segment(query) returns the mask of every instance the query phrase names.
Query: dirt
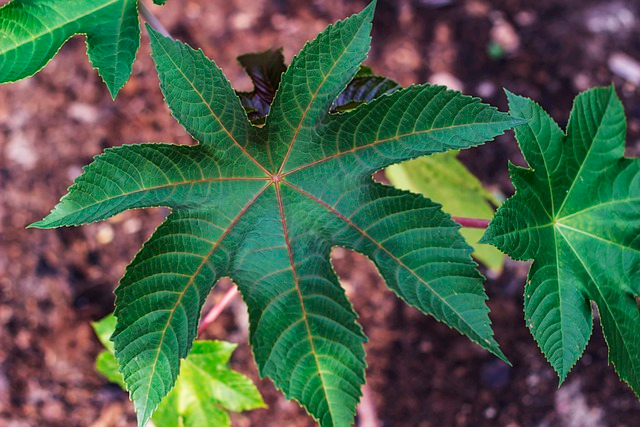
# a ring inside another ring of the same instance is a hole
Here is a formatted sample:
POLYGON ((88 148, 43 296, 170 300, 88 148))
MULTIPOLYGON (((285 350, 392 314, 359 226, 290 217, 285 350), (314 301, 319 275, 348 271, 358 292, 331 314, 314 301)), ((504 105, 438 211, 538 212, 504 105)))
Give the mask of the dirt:
MULTIPOLYGON (((107 147, 150 141, 192 143, 182 128, 172 119, 162 101, 146 38, 144 34, 132 78, 114 103, 87 61, 82 37, 73 38, 41 73, 31 79, 0 87, 0 381, 0 426, 134 426, 136 420, 126 394, 94 371, 94 359, 101 349, 88 324, 113 310, 113 289, 131 258, 168 212, 161 209, 127 212, 101 224, 47 231, 25 229, 26 225, 45 216, 90 159, 107 147)), ((598 324, 585 354, 562 387, 523 323, 522 290, 529 265, 508 261, 504 272, 486 283, 496 336, 514 366, 508 367, 445 326, 402 304, 382 283, 371 263, 361 256, 337 248, 333 260, 368 336, 368 381, 374 406, 383 426, 639 426, 640 402, 607 364, 607 350, 598 324)), ((507 105, 501 87, 534 98, 564 126, 575 94, 589 86, 615 84, 628 114, 628 155, 640 155, 640 88, 624 70, 611 71, 610 62, 615 53, 640 61, 640 1, 523 0, 379 0, 369 65, 405 85, 427 81, 448 83, 504 109, 507 105)), ((283 45, 287 60, 329 23, 361 9, 363 1, 171 0, 167 6, 151 8, 174 36, 202 49, 222 67, 237 88, 248 89, 250 84, 234 60, 237 55, 283 45)), ((246 339, 246 319, 240 300, 207 330, 206 336, 240 343, 231 365, 256 380, 270 408, 233 416, 235 426, 313 426, 312 420, 294 403, 285 401, 267 380, 259 380, 246 339)), ((511 133, 494 142, 462 154, 463 161, 490 187, 508 196, 512 191, 506 168, 507 160, 524 164, 511 133)), ((212 302, 223 293, 215 289, 212 302)))

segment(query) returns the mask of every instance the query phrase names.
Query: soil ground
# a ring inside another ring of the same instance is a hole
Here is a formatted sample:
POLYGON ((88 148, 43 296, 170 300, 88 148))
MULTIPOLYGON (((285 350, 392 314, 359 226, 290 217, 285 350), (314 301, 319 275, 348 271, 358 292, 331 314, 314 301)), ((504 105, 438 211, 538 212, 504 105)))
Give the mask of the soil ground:
MULTIPOLYGON (((94 371, 94 359, 101 349, 88 324, 113 310, 113 290, 129 260, 167 214, 161 209, 127 212, 103 223, 51 231, 25 230, 26 225, 46 215, 87 162, 107 147, 150 141, 191 143, 190 137, 170 116, 162 101, 145 34, 132 77, 114 103, 86 59, 83 37, 73 38, 38 76, 0 89, 0 426, 20 427, 41 426, 134 426, 135 418, 126 394, 94 371)), ((368 382, 382 426, 418 427, 477 426, 640 426, 640 403, 607 364, 607 350, 598 324, 585 354, 561 388, 524 324, 522 293, 528 264, 508 262, 503 272, 486 283, 496 336, 514 366, 510 368, 441 324, 403 305, 382 283, 371 263, 362 256, 339 249, 334 251, 334 262, 368 336, 368 382)), ((633 80, 633 61, 640 61, 640 1, 576 0, 379 0, 369 64, 379 73, 393 77, 404 85, 428 81, 450 84, 506 110, 502 87, 536 99, 564 126, 575 94, 589 86, 615 84, 628 113, 628 155, 640 155, 640 78, 633 80), (617 65, 622 54, 632 61, 626 67, 617 65)), ((237 88, 248 89, 250 84, 235 61, 238 54, 282 46, 288 60, 311 38, 331 22, 361 9, 363 1, 225 0, 170 0, 165 7, 151 7, 174 36, 202 49, 222 67, 237 88)), ((295 403, 285 401, 267 380, 259 380, 246 339, 246 323, 243 304, 238 300, 205 334, 210 338, 226 339, 240 344, 231 365, 257 381, 270 408, 233 416, 235 426, 313 426, 311 419, 295 403)), ((524 164, 511 133, 494 142, 462 154, 463 161, 490 187, 508 196, 513 191, 507 176, 506 160, 524 164)), ((220 288, 212 294, 212 302, 224 292, 220 288)))

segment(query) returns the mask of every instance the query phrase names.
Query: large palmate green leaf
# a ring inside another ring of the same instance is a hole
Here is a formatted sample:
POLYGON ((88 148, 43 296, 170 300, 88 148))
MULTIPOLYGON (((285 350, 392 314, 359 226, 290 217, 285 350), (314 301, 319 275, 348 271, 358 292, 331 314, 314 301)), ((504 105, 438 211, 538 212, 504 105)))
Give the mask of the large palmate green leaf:
POLYGON ((87 52, 90 60, 105 82, 112 96, 115 96, 128 79, 139 43, 140 35, 137 6, 137 0, 13 0, 0 9, 0 83, 13 82, 33 75, 47 63, 67 40, 76 34, 87 34, 87 52))
POLYGON ((631 385, 636 394, 640 394, 640 311, 635 297, 640 296, 640 160, 624 158, 626 122, 622 105, 612 86, 587 91, 576 98, 565 135, 553 120, 536 104, 528 99, 508 94, 511 114, 530 120, 527 124, 517 127, 516 134, 521 149, 532 170, 511 166, 511 175, 517 193, 500 208, 486 233, 484 240, 495 245, 513 258, 521 260, 534 259, 525 291, 525 315, 527 323, 545 355, 563 381, 584 350, 592 330, 591 300, 597 305, 603 330, 609 347, 609 356, 620 377, 631 385))
MULTIPOLYGON (((237 412, 266 407, 257 389, 250 379, 228 368, 228 362, 237 345, 221 341, 197 341, 182 364, 181 371, 174 388, 161 403, 153 416, 153 422, 156 427, 229 427, 231 423, 227 410, 237 412)), ((108 339, 115 330, 116 322, 115 316, 111 315, 93 324, 97 336, 107 349, 99 354, 96 363, 96 369, 110 380, 125 387, 114 353, 113 344, 108 339)))
POLYGON ((450 325, 499 357, 504 358, 492 335, 481 277, 455 222, 436 204, 420 196, 375 183, 371 174, 384 167, 417 156, 477 145, 522 122, 474 99, 438 86, 418 85, 386 95, 346 113, 330 114, 328 109, 354 76, 368 52, 374 3, 363 12, 329 27, 304 47, 283 76, 263 128, 250 125, 239 99, 218 67, 200 52, 150 30, 152 49, 165 99, 177 119, 200 144, 193 146, 146 144, 109 149, 89 166, 49 216, 32 226, 46 228, 100 221, 126 209, 166 205, 173 211, 131 262, 116 292, 117 327, 114 338, 116 354, 136 408, 140 424, 144 424, 177 377, 181 358, 186 356, 195 337, 202 304, 219 277, 230 276, 238 286, 249 309, 251 344, 261 375, 269 376, 288 398, 298 400, 324 426, 346 426, 352 422, 364 379, 364 334, 329 262, 331 247, 339 245, 361 252, 373 260, 389 287, 406 302, 450 325))
MULTIPOLYGON (((453 151, 424 157, 388 167, 385 171, 386 176, 395 187, 421 194, 442 205, 444 211, 454 216, 461 217, 485 219, 492 219, 494 212, 494 206, 499 206, 499 201, 483 187, 482 183, 457 159, 457 153, 453 151)), ((504 261, 504 255, 494 247, 484 244, 477 243, 485 232, 481 229, 463 228, 461 233, 474 249, 473 256, 491 270, 498 272, 502 269, 504 261)))

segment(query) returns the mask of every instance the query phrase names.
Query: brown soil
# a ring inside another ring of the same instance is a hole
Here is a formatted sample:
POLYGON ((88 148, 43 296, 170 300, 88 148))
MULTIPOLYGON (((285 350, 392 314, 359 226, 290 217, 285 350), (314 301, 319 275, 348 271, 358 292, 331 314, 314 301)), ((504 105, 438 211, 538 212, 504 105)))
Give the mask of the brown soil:
MULTIPOLYGON (((83 227, 44 231, 24 228, 47 213, 86 164, 106 147, 149 141, 191 143, 190 138, 170 116, 160 94, 145 34, 131 80, 114 103, 87 61, 82 38, 73 38, 44 70, 32 79, 0 88, 0 426, 134 426, 135 418, 126 394, 94 372, 94 358, 101 348, 88 324, 113 310, 113 289, 128 262, 167 213, 161 209, 126 212, 106 222, 83 227)), ((337 249, 333 259, 368 336, 368 379, 377 413, 384 426, 634 426, 640 424, 640 403, 607 364, 607 350, 598 325, 583 358, 558 391, 557 379, 523 324, 522 289, 528 265, 509 261, 502 275, 486 282, 496 336, 514 366, 508 367, 441 324, 403 305, 382 283, 371 264, 361 256, 337 249)), ((428 81, 448 82, 505 109, 506 103, 500 87, 535 98, 559 121, 565 124, 574 94, 590 86, 614 83, 626 106, 629 128, 628 153, 640 154, 640 91, 635 84, 611 72, 607 61, 618 52, 640 60, 640 1, 576 0, 385 0, 379 0, 369 65, 405 84, 428 81)), ((364 1, 170 0, 166 7, 152 7, 174 36, 202 49, 222 67, 237 88, 248 89, 249 82, 233 59, 239 54, 282 46, 288 59, 327 24, 362 8, 364 1)), ((506 160, 523 163, 511 133, 493 143, 463 153, 462 158, 486 184, 509 195, 512 190, 507 175, 506 160)), ((296 404, 284 401, 268 380, 258 381, 270 409, 233 416, 235 426, 313 426, 312 421, 296 404)), ((258 380, 248 345, 242 304, 239 300, 207 332, 208 337, 240 342, 232 366, 258 380)), ((219 297, 223 290, 215 290, 212 299, 219 297)))

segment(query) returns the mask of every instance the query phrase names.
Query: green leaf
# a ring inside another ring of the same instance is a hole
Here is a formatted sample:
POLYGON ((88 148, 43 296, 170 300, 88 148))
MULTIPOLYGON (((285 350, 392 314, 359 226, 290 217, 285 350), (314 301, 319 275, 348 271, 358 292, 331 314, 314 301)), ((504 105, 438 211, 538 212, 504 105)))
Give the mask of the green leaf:
POLYGON ((545 355, 563 381, 586 347, 592 328, 591 300, 597 305, 601 323, 609 348, 609 357, 619 375, 636 393, 640 395, 640 312, 636 299, 640 293, 640 160, 624 158, 626 122, 622 105, 613 87, 591 89, 576 98, 565 135, 554 121, 533 101, 508 93, 511 114, 530 121, 516 129, 516 137, 531 170, 511 165, 511 176, 517 192, 499 210, 482 240, 495 245, 516 260, 534 259, 525 291, 525 312, 526 322, 545 355))
MULTIPOLYGON (((390 182, 397 188, 421 194, 435 202, 442 204, 444 211, 454 216, 483 219, 492 219, 494 212, 493 206, 499 206, 499 201, 485 189, 479 180, 471 173, 465 167, 456 157, 457 152, 449 152, 420 158, 397 165, 393 165, 386 169, 385 173, 390 182)), ((500 251, 488 245, 478 243, 483 234, 483 230, 468 228, 462 228, 461 233, 474 249, 473 256, 492 270, 499 272, 503 268, 504 256, 500 251)))
POLYGON ((107 378, 111 382, 115 383, 119 385, 124 389, 126 388, 124 380, 121 373, 119 371, 119 365, 117 360, 113 352, 109 350, 105 350, 98 354, 96 361, 96 370, 107 378))
POLYGON ((92 326, 99 340, 108 351, 112 353, 115 351, 114 348, 113 343, 110 338, 114 331, 116 327, 117 321, 114 315, 108 315, 99 321, 91 323, 92 326))
POLYGON ((90 61, 98 71, 114 98, 128 79, 139 44, 140 32, 136 0, 101 0, 97 1, 75 0, 14 0, 0 8, 0 83, 13 82, 33 75, 45 65, 68 39, 77 34, 86 34, 87 50, 90 61))
POLYGON ((227 366, 228 360, 235 348, 235 344, 218 341, 196 341, 193 346, 187 358, 183 361, 180 374, 175 387, 161 404, 153 417, 153 421, 156 427, 182 426, 207 427, 231 426, 227 410, 237 412, 266 407, 259 393, 249 378, 231 370, 227 366))
POLYGON ((97 221, 131 208, 166 206, 173 210, 128 267, 116 293, 117 328, 113 338, 118 359, 142 425, 171 388, 196 335, 201 306, 217 280, 228 275, 238 286, 249 309, 251 344, 261 375, 270 377, 287 397, 298 401, 324 426, 344 426, 352 424, 365 373, 364 334, 330 264, 330 251, 333 246, 349 247, 371 258, 391 289, 409 304, 441 320, 500 357, 504 357, 492 335, 481 277, 470 256, 471 250, 459 233, 459 226, 434 203, 422 197, 375 183, 370 175, 385 166, 422 155, 477 145, 522 122, 474 99, 439 86, 421 85, 398 91, 341 114, 329 114, 331 105, 357 72, 368 51, 374 3, 359 14, 331 26, 304 47, 283 76, 264 127, 251 126, 240 101, 219 68, 202 53, 150 30, 151 44, 164 96, 174 116, 200 143, 194 147, 152 143, 108 150, 85 169, 50 216, 32 226, 46 228, 97 221))
MULTIPOLYGON (((257 389, 250 379, 239 373, 229 369, 228 362, 237 345, 221 341, 196 341, 187 358, 183 361, 181 372, 173 389, 160 404, 153 417, 155 427, 222 427, 231 425, 227 411, 237 412, 266 407, 257 389)), ((118 363, 113 353, 113 345, 104 345, 108 349, 99 354, 96 363, 97 370, 111 381, 126 387, 121 374, 118 370, 118 363)), ((96 333, 103 344, 114 331, 116 320, 112 314, 99 321, 92 324, 96 333)))

